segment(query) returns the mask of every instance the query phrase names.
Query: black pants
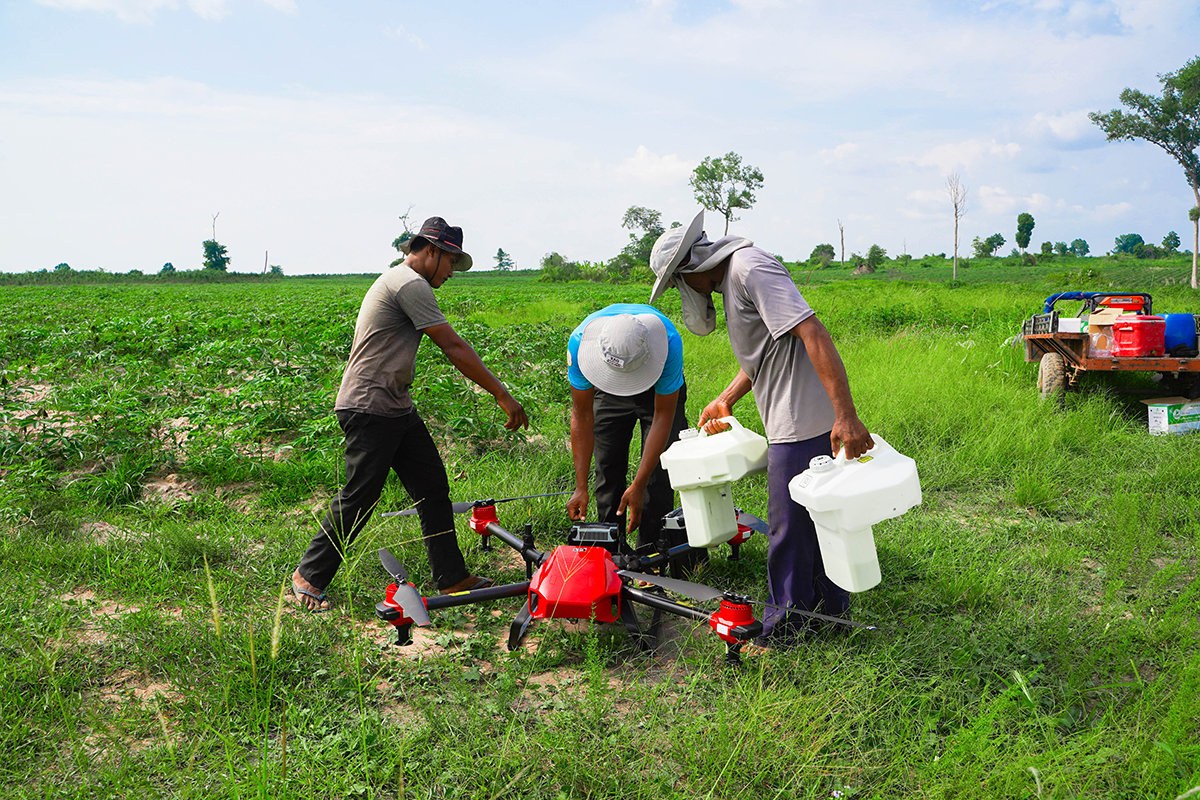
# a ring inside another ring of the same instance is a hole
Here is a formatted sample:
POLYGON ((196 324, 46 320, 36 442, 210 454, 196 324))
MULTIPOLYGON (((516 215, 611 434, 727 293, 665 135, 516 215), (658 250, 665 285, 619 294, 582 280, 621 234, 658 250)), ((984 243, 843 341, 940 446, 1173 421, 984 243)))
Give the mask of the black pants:
MULTIPOLYGON (((653 418, 656 393, 651 389, 635 396, 618 396, 595 389, 593 408, 595 499, 598 521, 609 523, 618 522, 616 514, 622 496, 628 487, 629 455, 634 425, 640 423, 642 445, 644 449, 653 418)), ((656 543, 662 530, 662 517, 675 508, 674 495, 666 470, 657 465, 647 486, 636 543, 638 547, 656 543)), ((687 427, 685 411, 686 389, 685 385, 680 388, 667 446, 678 440, 679 432, 687 427)), ((677 575, 681 568, 690 570, 698 561, 707 560, 707 551, 700 550, 672 565, 672 573, 677 575)), ((686 534, 668 537, 672 546, 686 542, 686 534)))
POLYGON ((345 435, 346 484, 335 498, 299 565, 300 575, 316 587, 327 588, 343 560, 343 555, 369 519, 382 493, 390 469, 394 470, 411 497, 416 503, 428 559, 437 588, 447 588, 469 576, 457 542, 444 464, 424 423, 415 409, 400 417, 394 418, 347 411, 337 411, 338 421, 345 435))

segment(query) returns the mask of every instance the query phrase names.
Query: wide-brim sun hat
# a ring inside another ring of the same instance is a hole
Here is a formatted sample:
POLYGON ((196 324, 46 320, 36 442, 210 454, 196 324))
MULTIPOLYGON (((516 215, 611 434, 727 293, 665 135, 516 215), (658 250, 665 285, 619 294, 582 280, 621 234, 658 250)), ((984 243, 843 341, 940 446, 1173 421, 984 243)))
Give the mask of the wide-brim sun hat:
POLYGON ((398 245, 400 250, 407 256, 410 252, 412 244, 417 237, 425 239, 431 244, 446 252, 459 256, 453 267, 454 271, 465 271, 470 270, 473 264, 472 258, 462 249, 463 237, 462 228, 455 226, 449 226, 442 217, 431 217, 424 222, 419 232, 403 241, 398 245))
POLYGON ((668 355, 668 336, 662 320, 655 314, 622 314, 608 317, 599 317, 588 323, 581 335, 577 358, 578 367, 588 381, 604 392, 619 396, 637 395, 651 388, 660 377, 668 355))
POLYGON ((656 276, 649 302, 653 303, 668 287, 678 267, 687 255, 692 245, 699 239, 703 232, 703 220, 704 212, 702 208, 687 227, 677 227, 664 232, 656 241, 651 251, 650 266, 656 276))

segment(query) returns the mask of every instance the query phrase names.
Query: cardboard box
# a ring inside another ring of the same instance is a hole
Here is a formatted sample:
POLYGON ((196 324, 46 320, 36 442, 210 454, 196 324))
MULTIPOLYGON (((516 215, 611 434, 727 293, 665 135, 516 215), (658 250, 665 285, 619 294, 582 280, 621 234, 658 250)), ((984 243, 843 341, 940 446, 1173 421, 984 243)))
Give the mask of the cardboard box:
POLYGON ((1153 435, 1176 435, 1200 430, 1200 400, 1190 400, 1177 396, 1151 399, 1142 401, 1148 406, 1148 430, 1153 435))
POLYGON ((1068 332, 1072 333, 1087 332, 1087 322, 1084 318, 1078 317, 1060 317, 1058 320, 1058 332, 1068 332))
POLYGON ((1115 308, 1107 308, 1092 314, 1087 319, 1087 331, 1089 335, 1089 357, 1096 358, 1110 358, 1115 344, 1112 327, 1113 323, 1121 316, 1121 309, 1115 308))

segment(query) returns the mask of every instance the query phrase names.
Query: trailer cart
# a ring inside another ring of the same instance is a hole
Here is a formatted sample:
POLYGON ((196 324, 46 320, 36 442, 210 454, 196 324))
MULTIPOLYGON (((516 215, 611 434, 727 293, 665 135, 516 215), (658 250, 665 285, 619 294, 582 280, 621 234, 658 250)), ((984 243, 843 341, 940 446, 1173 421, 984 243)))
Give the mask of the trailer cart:
POLYGON ((1162 379, 1160 393, 1177 394, 1193 400, 1200 396, 1200 359, 1193 350, 1190 356, 1132 357, 1093 357, 1089 351, 1090 336, 1087 332, 1060 331, 1060 316, 1054 305, 1060 301, 1082 300, 1084 304, 1080 314, 1091 314, 1102 308, 1118 308, 1152 315, 1152 297, 1144 293, 1065 292, 1048 297, 1042 312, 1024 321, 1021 336, 1024 346, 1026 363, 1039 363, 1037 383, 1041 396, 1061 398, 1066 391, 1077 389, 1084 372, 1134 372, 1159 373, 1162 379))

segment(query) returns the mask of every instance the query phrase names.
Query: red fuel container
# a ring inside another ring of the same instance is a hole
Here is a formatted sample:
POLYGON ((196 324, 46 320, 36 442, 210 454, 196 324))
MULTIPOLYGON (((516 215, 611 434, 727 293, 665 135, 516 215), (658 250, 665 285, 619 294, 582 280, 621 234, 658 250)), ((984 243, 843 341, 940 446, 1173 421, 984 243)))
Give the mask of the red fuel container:
POLYGON ((1163 317, 1138 315, 1131 317, 1120 317, 1113 323, 1114 345, 1112 352, 1113 357, 1160 357, 1164 354, 1166 321, 1163 317))

